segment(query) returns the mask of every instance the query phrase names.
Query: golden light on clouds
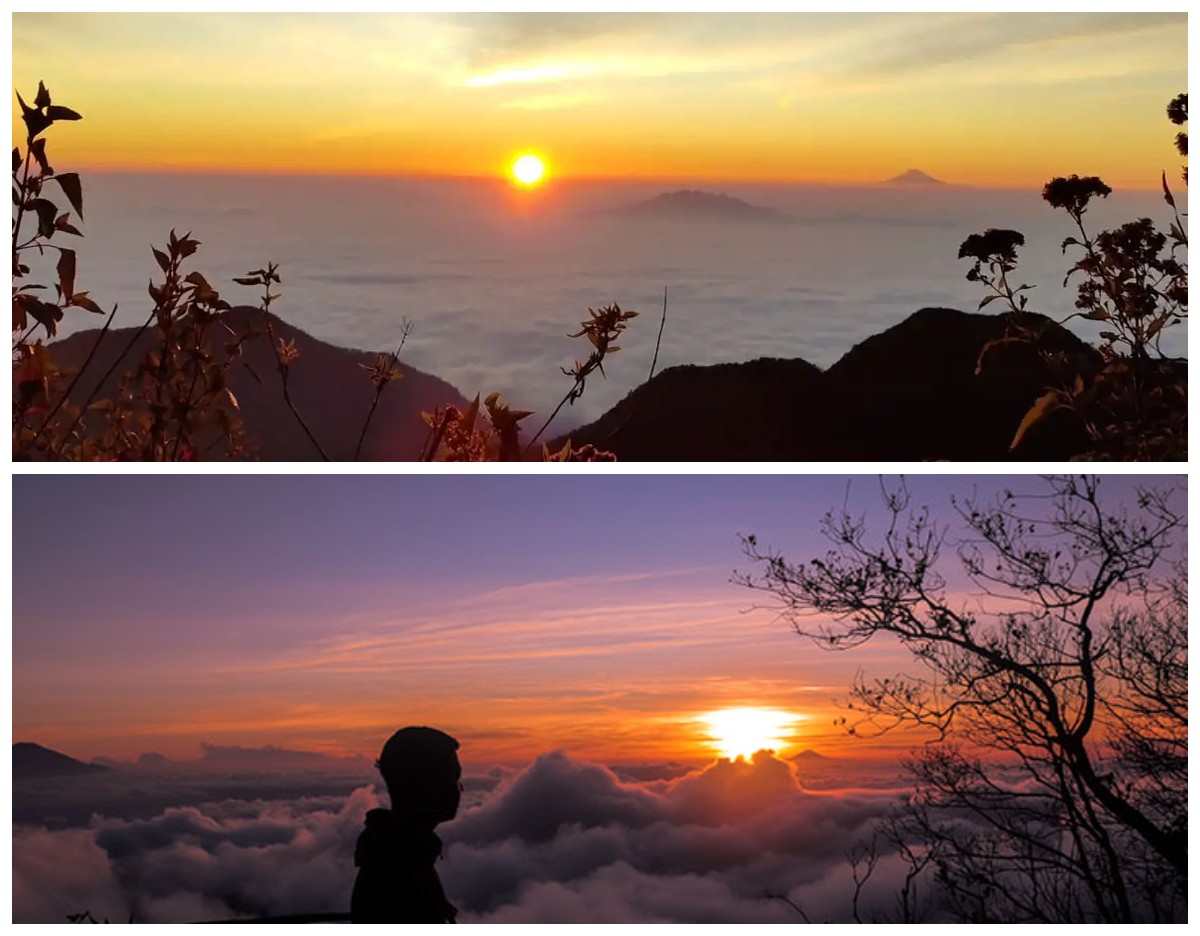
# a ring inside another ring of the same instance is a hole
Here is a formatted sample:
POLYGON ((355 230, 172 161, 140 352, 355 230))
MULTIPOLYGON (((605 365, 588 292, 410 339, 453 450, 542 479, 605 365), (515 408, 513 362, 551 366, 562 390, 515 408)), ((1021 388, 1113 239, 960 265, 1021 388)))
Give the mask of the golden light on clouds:
POLYGON ((702 715, 700 720, 709 730, 709 740, 721 756, 733 759, 740 757, 748 758, 760 750, 770 750, 778 753, 787 745, 786 734, 802 717, 796 714, 780 710, 754 707, 741 707, 718 710, 702 715))

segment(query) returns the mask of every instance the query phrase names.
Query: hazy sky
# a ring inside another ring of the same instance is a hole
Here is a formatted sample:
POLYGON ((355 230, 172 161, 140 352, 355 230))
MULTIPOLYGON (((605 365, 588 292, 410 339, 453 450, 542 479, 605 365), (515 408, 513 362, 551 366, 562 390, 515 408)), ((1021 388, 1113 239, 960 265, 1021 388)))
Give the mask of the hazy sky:
POLYGON ((915 167, 952 182, 1039 187, 1051 174, 1098 173, 1114 186, 1148 188, 1178 163, 1164 106, 1187 86, 1186 13, 505 14, 48 14, 13 15, 13 83, 30 98, 43 78, 59 102, 84 113, 84 122, 52 131, 61 163, 88 167, 499 175, 517 152, 535 149, 559 176, 639 177, 872 182, 915 167))
MULTIPOLYGON (((733 569, 749 570, 736 534, 750 532, 799 561, 825 552, 818 519, 846 496, 845 477, 603 476, 19 476, 14 479, 13 740, 35 740, 79 757, 129 757, 154 749, 175 757, 197 757, 201 742, 367 754, 399 723, 434 723, 462 737, 474 760, 522 761, 553 748, 612 761, 709 758, 697 715, 729 706, 771 706, 799 715, 787 751, 809 746, 848 757, 863 752, 832 726, 833 707, 859 669, 887 676, 904 663, 883 646, 830 655, 799 639, 769 611, 746 613, 757 596, 728 582, 733 569)), ((911 478, 914 499, 950 515, 947 496, 1000 488, 1003 478, 911 478)), ((850 504, 878 517, 878 481, 867 476, 853 481, 850 504)), ((1131 479, 1111 476, 1105 490, 1129 492, 1131 479)), ((1013 487, 1042 489, 1038 479, 1017 478, 1013 487)))

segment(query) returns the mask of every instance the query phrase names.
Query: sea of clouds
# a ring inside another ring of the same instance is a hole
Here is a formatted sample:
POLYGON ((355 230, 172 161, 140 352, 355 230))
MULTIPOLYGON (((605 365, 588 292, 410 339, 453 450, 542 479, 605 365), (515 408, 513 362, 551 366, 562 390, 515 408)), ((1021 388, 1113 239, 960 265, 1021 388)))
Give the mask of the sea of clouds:
MULTIPOLYGON (((846 855, 902 793, 894 768, 866 770, 838 761, 818 763, 810 785, 803 766, 761 752, 748 762, 723 760, 680 774, 678 767, 616 770, 556 751, 520 769, 497 769, 469 778, 463 808, 456 820, 439 828, 447 847, 439 868, 448 896, 460 909, 460 922, 799 922, 800 916, 783 895, 814 921, 849 919, 853 884, 846 855), (841 789, 826 790, 831 771, 842 780, 841 789)), ((138 816, 98 794, 98 811, 84 824, 61 829, 28 820, 13 826, 13 921, 54 922, 87 909, 96 919, 179 922, 347 910, 354 874, 352 852, 367 810, 381 804, 378 791, 366 775, 342 775, 345 792, 315 794, 312 775, 263 777, 265 796, 255 796, 248 785, 241 796, 205 799, 199 774, 183 781, 160 775, 154 782, 164 798, 174 789, 177 803, 138 816)), ((893 858, 880 861, 860 911, 884 916, 891 908, 900 866, 893 858)), ((115 772, 104 779, 70 778, 82 788, 104 782, 114 789, 130 780, 115 772)), ((209 778, 221 790, 229 778, 209 778)))
MULTIPOLYGON (((607 379, 590 380, 584 397, 561 417, 564 426, 596 418, 648 376, 666 287, 670 296, 658 367, 798 356, 827 367, 857 342, 930 305, 973 310, 984 294, 963 278, 968 266, 956 253, 964 237, 989 227, 1016 228, 1028 237, 1019 277, 1035 286, 1030 306, 1061 318, 1072 310, 1073 292, 1060 286, 1070 261, 1060 256, 1059 243, 1072 232, 1068 218, 1044 204, 1036 192, 941 189, 834 189, 734 185, 557 183, 534 193, 517 193, 498 181, 374 178, 91 174, 84 177, 86 219, 77 282, 105 307, 120 303, 116 325, 141 323, 148 309, 146 283, 157 272, 149 246, 165 242, 169 229, 191 233, 203 243, 195 264, 231 301, 255 303, 254 290, 232 285, 230 279, 271 260, 282 264, 281 315, 322 340, 375 351, 395 346, 405 317, 416 325, 403 353, 408 363, 449 380, 467 396, 498 390, 520 407, 548 413, 570 386, 560 370, 589 352, 583 340, 567 338, 591 308, 614 302, 641 313, 606 366, 607 379), (789 223, 639 219, 612 210, 681 186, 725 193, 786 214, 789 223)), ((1097 224, 1112 225, 1146 214, 1166 224, 1168 207, 1153 193, 1118 193, 1088 214, 1097 224)), ((100 324, 96 317, 74 312, 64 330, 100 324)), ((1177 329, 1164 350, 1186 354, 1186 332, 1177 329)))

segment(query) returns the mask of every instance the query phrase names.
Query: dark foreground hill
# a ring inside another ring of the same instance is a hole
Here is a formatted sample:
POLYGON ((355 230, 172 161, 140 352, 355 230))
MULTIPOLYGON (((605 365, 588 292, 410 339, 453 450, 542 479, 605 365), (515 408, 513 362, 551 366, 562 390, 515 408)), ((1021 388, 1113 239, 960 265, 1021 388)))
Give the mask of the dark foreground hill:
MULTIPOLYGON (((742 364, 673 367, 633 391, 603 417, 571 434, 576 444, 590 443, 615 453, 622 460, 684 461, 701 460, 837 461, 1067 459, 1085 450, 1085 438, 1069 421, 1052 418, 1036 428, 1016 452, 1008 452, 1014 433, 1031 404, 1057 379, 1045 361, 1030 349, 1004 356, 978 376, 975 370, 980 351, 987 342, 1004 336, 1005 317, 926 307, 892 328, 862 341, 825 372, 801 360, 760 359, 742 364)), ((1038 316, 1046 329, 1041 349, 1066 352, 1099 367, 1098 353, 1066 329, 1038 316)))
POLYGON ((12 767, 14 780, 37 779, 88 774, 107 773, 108 768, 83 762, 38 744, 29 742, 17 742, 12 745, 12 767))
MULTIPOLYGON (((569 434, 576 447, 589 443, 631 461, 916 461, 1068 460, 1089 448, 1080 424, 1065 412, 1056 413, 1033 429, 1014 453, 1008 449, 1023 416, 1043 392, 1061 380, 1042 355, 1061 352, 1074 358, 1084 372, 1100 368, 1099 353, 1066 329, 1041 316, 1029 316, 1044 328, 1038 351, 1024 345, 992 358, 981 375, 975 369, 983 346, 1005 335, 1006 317, 927 307, 887 330, 863 340, 826 371, 801 359, 765 358, 743 363, 671 367, 637 388, 599 419, 569 434)), ((292 369, 291 392, 297 407, 333 460, 350 460, 374 392, 361 365, 372 362, 375 354, 333 347, 272 316, 277 336, 295 341, 301 357, 292 369)), ((284 402, 272 353, 263 338, 246 345, 246 359, 262 383, 239 365, 229 378, 249 434, 264 460, 315 460, 318 456, 284 402)), ((405 378, 388 388, 372 421, 362 457, 375 460, 415 460, 428 436, 421 413, 449 403, 466 404, 460 392, 443 380, 401 364, 405 378)), ((76 394, 82 399, 129 340, 131 328, 109 333, 76 394)), ((81 363, 99 334, 95 330, 71 336, 53 345, 58 362, 69 367, 81 363)), ((240 330, 263 313, 239 307, 226 313, 231 327, 240 330)), ((1171 364, 1186 381, 1186 360, 1171 364)), ((139 360, 144 346, 126 360, 139 360)))
MULTIPOLYGON (((278 338, 294 341, 300 357, 291 369, 289 380, 291 399, 332 461, 350 461, 375 392, 362 366, 373 363, 376 353, 340 348, 322 341, 272 315, 270 320, 278 338)), ((264 460, 316 460, 320 457, 285 404, 273 354, 264 335, 245 343, 243 361, 231 368, 229 383, 258 456, 264 460)), ((420 414, 441 405, 466 403, 459 391, 447 382, 401 363, 403 378, 386 388, 368 430, 362 456, 365 460, 416 460, 428 433, 420 414)), ((136 328, 122 328, 105 334, 96 356, 73 395, 83 401, 134 336, 136 328)), ((52 345, 58 364, 73 368, 82 365, 99 334, 97 329, 71 335, 52 345)), ((150 347, 150 332, 142 336, 101 391, 100 399, 115 394, 118 375, 135 367, 150 347)), ((237 306, 222 315, 225 322, 235 333, 244 333, 251 324, 261 327, 265 319, 261 310, 237 306)), ((220 343, 219 327, 209 329, 220 343)))

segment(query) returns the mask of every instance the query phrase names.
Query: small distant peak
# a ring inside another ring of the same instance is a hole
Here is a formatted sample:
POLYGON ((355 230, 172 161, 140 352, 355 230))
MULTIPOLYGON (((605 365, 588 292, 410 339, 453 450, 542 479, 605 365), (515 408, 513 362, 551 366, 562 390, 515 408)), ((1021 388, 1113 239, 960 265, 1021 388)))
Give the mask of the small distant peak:
POLYGON ((903 173, 885 181, 881 184, 888 185, 917 186, 942 186, 948 184, 941 180, 937 179, 918 169, 909 169, 903 173))

